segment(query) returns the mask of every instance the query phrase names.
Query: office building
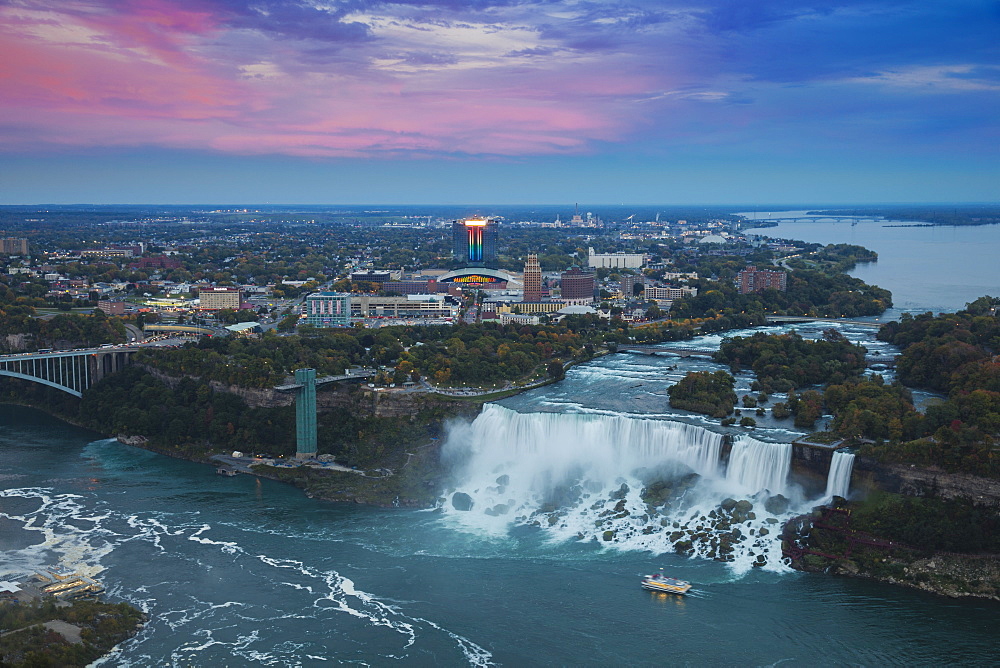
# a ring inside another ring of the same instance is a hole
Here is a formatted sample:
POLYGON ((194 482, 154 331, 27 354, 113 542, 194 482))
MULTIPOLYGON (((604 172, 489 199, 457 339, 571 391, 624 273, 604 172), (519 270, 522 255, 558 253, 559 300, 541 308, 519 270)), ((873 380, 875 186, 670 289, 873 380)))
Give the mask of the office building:
POLYGON ((647 286, 644 291, 643 295, 646 300, 654 301, 661 307, 670 307, 675 299, 697 296, 697 288, 691 287, 677 287, 667 286, 663 287, 647 286))
POLYGON ((107 315, 113 315, 117 316, 124 315, 125 311, 125 302, 117 300, 102 300, 98 302, 98 308, 107 315))
POLYGON ((523 279, 523 301, 528 302, 537 302, 542 300, 542 277, 540 265, 536 254, 529 254, 525 263, 523 279))
POLYGON ((435 279, 407 279, 409 280, 388 281, 382 284, 382 289, 385 293, 402 295, 421 294, 435 294, 447 291, 447 284, 439 284, 435 279))

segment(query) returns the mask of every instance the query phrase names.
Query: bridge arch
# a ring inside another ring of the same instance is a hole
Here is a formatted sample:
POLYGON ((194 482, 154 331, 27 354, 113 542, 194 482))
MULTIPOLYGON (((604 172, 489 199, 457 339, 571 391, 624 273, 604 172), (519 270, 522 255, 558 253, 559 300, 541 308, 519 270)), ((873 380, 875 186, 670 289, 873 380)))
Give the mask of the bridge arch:
POLYGON ((42 384, 67 393, 79 398, 83 397, 81 392, 73 389, 67 386, 42 378, 21 373, 0 369, 0 376, 6 376, 42 384))
POLYGON ((107 375, 119 371, 129 364, 132 355, 138 348, 131 348, 109 346, 108 348, 79 349, 67 351, 6 355, 0 356, 0 375, 45 385, 80 398, 84 392, 107 375))

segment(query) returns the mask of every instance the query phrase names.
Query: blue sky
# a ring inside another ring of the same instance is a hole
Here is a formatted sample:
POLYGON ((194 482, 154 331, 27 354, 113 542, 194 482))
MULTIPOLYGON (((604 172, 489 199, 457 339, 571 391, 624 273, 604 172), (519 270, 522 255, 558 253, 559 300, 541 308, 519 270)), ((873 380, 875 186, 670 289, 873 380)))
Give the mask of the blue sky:
POLYGON ((715 0, 680 2, 497 1, 233 0, 0 0, 0 203, 515 203, 1000 202, 1000 2, 826 2, 715 0))

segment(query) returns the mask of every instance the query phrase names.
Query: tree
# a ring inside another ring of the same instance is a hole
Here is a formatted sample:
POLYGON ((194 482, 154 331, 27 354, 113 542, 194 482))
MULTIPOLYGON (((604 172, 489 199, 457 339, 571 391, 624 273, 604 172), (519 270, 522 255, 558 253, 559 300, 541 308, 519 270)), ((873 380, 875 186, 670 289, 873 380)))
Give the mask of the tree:
POLYGON ((670 407, 697 412, 717 417, 724 417, 732 412, 738 398, 733 390, 735 379, 729 374, 722 370, 714 372, 690 372, 677 383, 668 388, 670 407))
POLYGON ((277 325, 277 329, 282 332, 289 332, 294 331, 297 324, 298 324, 299 318, 298 314, 292 313, 283 318, 277 325))

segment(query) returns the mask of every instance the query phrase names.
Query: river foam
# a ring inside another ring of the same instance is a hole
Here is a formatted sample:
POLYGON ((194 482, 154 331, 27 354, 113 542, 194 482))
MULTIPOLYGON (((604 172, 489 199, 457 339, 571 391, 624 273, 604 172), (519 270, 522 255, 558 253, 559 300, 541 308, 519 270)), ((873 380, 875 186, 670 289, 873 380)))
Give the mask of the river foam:
POLYGON ((673 552, 726 561, 739 574, 755 566, 778 571, 787 570, 781 553, 780 524, 809 505, 798 487, 787 482, 792 449, 789 443, 769 443, 744 435, 735 438, 726 465, 722 461, 723 435, 693 424, 593 410, 574 413, 520 413, 498 405, 488 405, 471 424, 454 426, 444 449, 444 459, 453 465, 455 485, 442 508, 455 528, 501 537, 517 526, 531 526, 547 533, 551 541, 595 542, 609 549, 673 552))
POLYGON ((150 580, 131 590, 112 580, 105 582, 111 597, 126 600, 150 615, 149 625, 102 660, 105 665, 137 666, 159 664, 163 658, 145 655, 141 650, 144 639, 166 627, 178 640, 168 658, 172 665, 215 665, 223 655, 247 664, 299 666, 304 655, 320 661, 331 646, 318 627, 303 639, 274 643, 268 628, 293 616, 316 628, 315 622, 333 616, 354 619, 352 623, 338 622, 342 634, 370 637, 387 662, 405 660, 432 635, 451 645, 472 667, 490 665, 492 654, 487 649, 425 617, 406 614, 406 602, 387 600, 368 592, 338 570, 279 555, 256 553, 243 545, 246 532, 239 526, 209 524, 190 512, 149 511, 127 514, 112 510, 85 494, 59 494, 45 487, 0 490, 3 507, 14 506, 23 509, 0 513, 0 517, 33 537, 28 546, 5 552, 0 577, 22 577, 54 563, 94 577, 111 565, 129 564, 150 580), (202 595, 178 596, 174 591, 182 582, 157 577, 161 570, 211 582, 213 570, 233 567, 246 574, 243 581, 204 586, 202 595), (301 613, 279 613, 266 602, 266 595, 299 598, 301 613))

